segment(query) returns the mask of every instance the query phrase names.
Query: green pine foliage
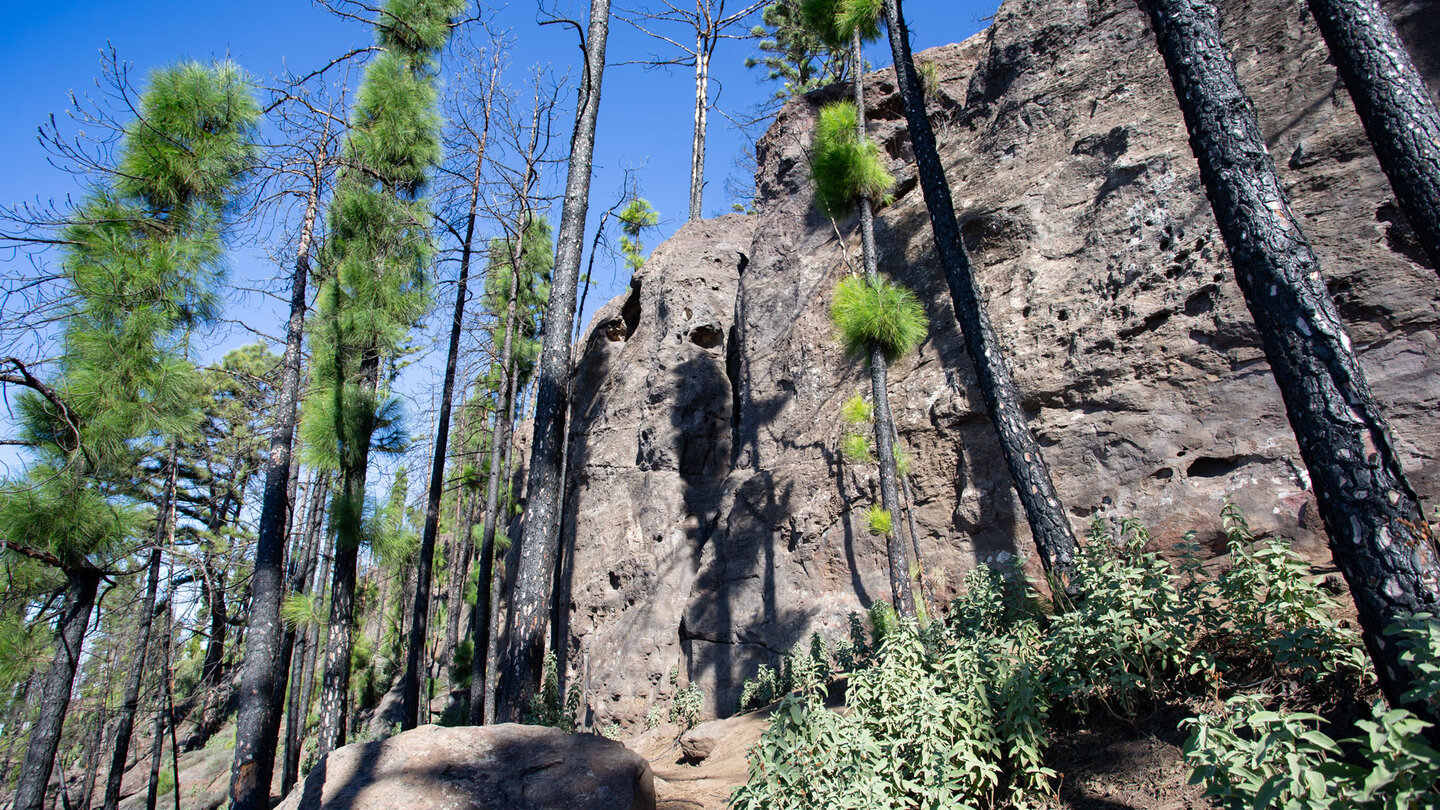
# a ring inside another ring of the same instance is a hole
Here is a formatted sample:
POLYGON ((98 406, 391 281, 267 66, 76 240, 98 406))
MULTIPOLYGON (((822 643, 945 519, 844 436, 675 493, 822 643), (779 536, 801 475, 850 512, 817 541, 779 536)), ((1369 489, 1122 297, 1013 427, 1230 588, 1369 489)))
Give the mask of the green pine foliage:
POLYGON ((866 510, 866 521, 868 530, 873 534, 888 537, 893 534, 893 518, 890 512, 878 504, 871 504, 866 510))
POLYGON ((209 67, 185 63, 153 72, 138 107, 142 119, 124 127, 113 182, 99 187, 78 207, 64 233, 63 277, 71 292, 64 309, 63 347, 58 376, 49 383, 70 410, 68 418, 45 399, 28 392, 19 398, 22 437, 31 442, 37 458, 26 479, 8 483, 0 494, 0 516, 8 542, 49 551, 69 566, 110 558, 142 525, 131 498, 142 498, 133 469, 162 442, 197 433, 202 379, 184 355, 190 331, 216 314, 215 288, 223 270, 223 230, 227 205, 245 171, 255 164, 254 131, 258 110, 243 72, 228 62, 209 67))
POLYGON ((815 188, 814 197, 816 207, 827 216, 838 219, 848 215, 860 198, 866 198, 876 202, 887 203, 895 182, 894 177, 886 170, 877 145, 869 139, 860 140, 857 133, 857 112, 853 103, 847 100, 827 104, 821 110, 812 147, 810 169, 815 188))
POLYGON ((658 214, 647 200, 637 197, 631 200, 619 215, 622 226, 622 235, 620 241, 621 251, 627 265, 633 273, 642 268, 645 262, 644 245, 639 241, 643 228, 655 226, 658 222, 658 214))
POLYGON ((879 25, 883 8, 883 0, 803 0, 801 11, 805 25, 828 46, 838 51, 845 51, 849 49, 854 30, 859 29, 863 41, 874 41, 881 33, 879 25))
POLYGON ((761 56, 746 59, 745 66, 762 68, 766 71, 765 80, 781 82, 781 87, 774 96, 781 99, 803 94, 842 80, 846 76, 847 61, 844 49, 835 49, 826 44, 820 36, 805 23, 801 0, 777 0, 766 7, 762 15, 762 24, 751 30, 761 56))
POLYGON ((860 433, 848 432, 842 437, 841 446, 842 456, 848 461, 855 463, 873 464, 876 459, 873 449, 873 442, 870 437, 860 433))
POLYGON ((917 296, 911 291, 884 278, 868 279, 857 276, 847 276, 837 286, 831 308, 831 317, 847 354, 857 357, 868 357, 871 344, 878 344, 888 362, 894 362, 919 346, 928 333, 928 318, 917 296))
POLYGON ((845 401, 842 407, 842 417, 848 425, 856 427, 869 424, 873 418, 875 408, 858 393, 845 401))

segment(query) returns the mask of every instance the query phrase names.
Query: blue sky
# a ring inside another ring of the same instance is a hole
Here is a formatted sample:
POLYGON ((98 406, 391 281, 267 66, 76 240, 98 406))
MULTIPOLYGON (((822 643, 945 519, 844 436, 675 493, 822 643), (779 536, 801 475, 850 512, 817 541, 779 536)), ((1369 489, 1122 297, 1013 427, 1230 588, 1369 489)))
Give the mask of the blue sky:
MULTIPOLYGON (((48 164, 35 130, 53 112, 60 120, 62 131, 72 133, 78 128, 64 119, 70 93, 94 92, 101 51, 112 45, 121 59, 135 63, 135 76, 142 78, 150 68, 185 58, 204 60, 228 55, 262 79, 288 68, 302 74, 357 46, 371 44, 371 31, 355 21, 339 19, 303 0, 188 1, 183 0, 56 0, 50 3, 8 3, 5 26, 0 26, 0 81, 5 89, 5 115, 0 118, 0 203, 12 205, 29 200, 60 200, 79 189, 73 178, 48 164)), ((683 223, 687 207, 694 78, 686 67, 666 73, 618 63, 666 53, 665 46, 616 21, 613 25, 598 133, 590 222, 592 233, 601 212, 617 198, 626 168, 634 169, 643 193, 661 213, 661 224, 644 238, 647 246, 654 247, 683 223)), ((550 64, 556 73, 576 75, 579 52, 573 32, 561 26, 540 26, 538 4, 517 2, 486 12, 495 29, 508 30, 515 44, 510 60, 517 77, 532 64, 550 64)), ((980 30, 999 0, 910 0, 904 6, 916 50, 961 40, 980 30)), ((713 65, 722 109, 740 114, 775 91, 759 82, 761 71, 743 68, 744 57, 754 53, 752 41, 723 43, 713 65)), ((732 174, 744 140, 720 114, 711 112, 704 212, 708 216, 730 210, 725 180, 732 174)), ((279 303, 253 297, 233 301, 230 315, 270 333, 279 333, 279 303)), ((629 276, 602 257, 596 260, 596 282, 586 314, 626 288, 629 276)), ((254 251, 238 250, 231 271, 237 285, 254 283, 278 272, 254 251)), ((240 329, 214 335, 208 354, 254 339, 240 329)), ((544 5, 583 20, 589 12, 586 0, 552 0, 544 5)), ((873 44, 871 62, 878 67, 890 64, 888 49, 873 44)), ((554 167, 551 187, 563 185, 563 167, 554 167)), ((571 119, 568 110, 558 129, 567 138, 571 119)), ((649 0, 615 0, 616 5, 639 5, 649 0)), ((0 255, 0 263, 25 260, 0 255)))

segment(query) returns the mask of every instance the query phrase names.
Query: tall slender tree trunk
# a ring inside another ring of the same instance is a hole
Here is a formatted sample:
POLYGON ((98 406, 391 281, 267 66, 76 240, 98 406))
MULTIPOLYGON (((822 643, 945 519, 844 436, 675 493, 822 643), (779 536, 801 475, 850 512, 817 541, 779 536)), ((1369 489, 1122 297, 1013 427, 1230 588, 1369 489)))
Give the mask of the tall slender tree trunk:
POLYGON ((546 310, 535 402, 534 442, 527 486, 527 515, 521 539, 516 583, 509 611, 506 645, 499 667, 496 695, 498 715, 518 722, 531 693, 538 687, 555 564, 558 554, 558 526, 564 493, 562 473, 568 406, 565 396, 570 370, 569 332, 574 313, 591 175, 595 136, 609 27, 610 0, 592 0, 586 50, 586 67, 577 114, 560 225, 550 301, 546 310))
POLYGON ((177 467, 175 450, 171 449, 167 462, 167 473, 158 514, 155 539, 147 563, 147 581, 138 621, 136 647, 128 674, 121 710, 118 717, 114 746, 103 801, 104 810, 115 810, 118 806, 135 718, 145 671, 160 576, 162 545, 168 533, 167 525, 171 509, 170 504, 174 496, 177 467))
POLYGON ((419 554, 413 613, 408 642, 405 672, 402 684, 402 730, 413 729, 420 720, 420 692, 421 666, 428 636, 428 619, 434 550, 438 529, 441 498, 444 490, 444 473, 448 447, 452 403, 465 306, 486 143, 488 137, 492 92, 483 108, 484 123, 469 194, 468 210, 449 339, 446 368, 443 380, 422 538, 419 554))
MULTIPOLYGON (((314 698, 315 672, 319 662, 321 627, 311 625, 307 630, 307 653, 302 665, 300 685, 301 698, 297 725, 294 736, 287 739, 285 768, 290 778, 286 791, 297 780, 309 711, 314 698)), ((322 555, 320 568, 315 584, 318 598, 324 598, 326 584, 330 579, 332 555, 322 555)), ((315 525, 318 530, 318 519, 315 525)))
MULTIPOLYGON (((359 425, 355 429, 355 446, 345 451, 340 472, 341 490, 333 511, 332 520, 336 525, 328 634, 323 669, 318 735, 318 750, 321 757, 346 743, 350 662, 353 644, 355 601, 359 550, 363 526, 363 514, 370 442, 373 433, 375 414, 372 410, 358 414, 359 425)), ((378 353, 370 350, 362 358, 360 372, 361 401, 372 401, 379 384, 380 359, 378 353)), ((337 408, 337 419, 344 411, 337 408)), ((347 435, 348 431, 340 430, 339 435, 347 435)))
POLYGON ((247 628, 249 637, 242 669, 235 748, 230 791, 232 810, 266 810, 277 742, 280 705, 274 699, 277 682, 283 685, 280 605, 283 598, 283 564, 284 546, 291 507, 288 486, 298 404, 302 389, 301 366, 310 257, 327 156, 322 148, 312 167, 294 272, 278 406, 268 454, 247 628))
POLYGON ((162 681, 157 681, 157 708, 155 712, 153 734, 151 744, 149 777, 147 782, 146 797, 146 810, 156 810, 158 802, 158 787, 160 768, 161 768, 166 726, 166 713, 158 707, 164 687, 162 681))
MULTIPOLYGON (((513 349, 518 311, 518 293, 521 280, 519 269, 523 258, 529 212, 528 205, 522 205, 521 224, 510 252, 509 262, 511 270, 504 321, 500 360, 501 379, 491 437, 490 455, 478 572, 476 601, 474 611, 469 714, 471 725, 488 724, 487 682, 490 676, 490 650, 492 639, 495 534, 499 525, 500 491, 505 484, 503 466, 504 453, 510 442, 510 433, 513 422, 513 395, 517 371, 514 367, 513 349)), ((521 192, 528 195, 528 181, 521 192)))
POLYGON ((1440 550, 1429 532, 1419 499, 1406 479, 1387 424, 1374 400, 1311 248, 1291 210, 1250 101, 1242 89, 1220 31, 1218 15, 1208 0, 1144 0, 1190 134, 1190 142, 1216 219, 1231 256, 1237 280, 1257 326, 1309 474, 1334 557, 1355 599, 1364 638, 1387 699, 1432 722, 1436 719, 1429 704, 1402 699, 1416 679, 1400 659, 1397 641, 1384 635, 1385 628, 1413 611, 1435 613, 1440 603, 1440 550))
POLYGON ((956 317, 962 331, 985 405, 999 436, 1001 449, 1029 524, 1043 566, 1050 575, 1065 584, 1074 560, 1075 538, 1037 441, 1031 432, 1014 379, 1004 359, 1002 346, 991 322, 965 250, 943 165, 938 154, 934 133, 926 113, 923 92, 914 65, 900 0, 883 0, 899 93, 903 100, 909 133, 916 157, 918 176, 929 214, 937 252, 946 277, 956 317))
MULTIPOLYGON (((894 453, 896 440, 888 397, 888 364, 880 344, 871 344, 868 357, 873 400, 875 404, 874 433, 879 463, 882 506, 892 517, 892 527, 886 538, 889 575, 896 611, 902 616, 913 618, 917 614, 910 580, 908 544, 901 530, 902 506, 899 495, 897 466, 894 453)), ((853 101, 856 108, 856 137, 863 144, 868 140, 867 121, 865 104, 862 38, 858 28, 852 32, 851 52, 853 101)), ((867 282, 877 286, 880 282, 872 203, 868 197, 862 197, 859 202, 863 264, 867 282)))
POLYGON ((703 218, 702 209, 708 116, 708 89, 710 62, 710 54, 705 46, 703 35, 697 33, 695 57, 695 101, 689 200, 689 221, 695 221, 703 218))
POLYGON ((1425 83, 1413 63, 1391 19, 1378 0, 1309 0, 1309 5, 1397 199, 1436 272, 1440 274, 1440 113, 1425 83))
POLYGON ((86 568, 67 571, 67 600, 59 621, 56 650, 49 670, 45 678, 37 720, 31 728, 29 743, 13 799, 13 810, 43 810, 46 789, 54 766, 62 729, 68 709, 76 671, 79 665, 83 642, 95 601, 101 576, 98 570, 86 568))
MULTIPOLYGON (((456 494, 460 509, 456 519, 457 530, 453 568, 449 582, 447 622, 444 646, 440 655, 441 663, 448 668, 448 686, 451 692, 459 688, 458 675, 453 665, 456 650, 458 646, 461 621, 465 606, 465 594, 474 547, 472 537, 475 513, 475 494, 463 490, 456 494)), ((466 429, 463 425, 461 430, 462 440, 466 433, 466 429)))
MULTIPOLYGON (((305 684, 306 666, 316 641, 316 633, 314 627, 307 625, 299 629, 285 628, 287 637, 293 638, 290 672, 281 671, 290 680, 285 730, 285 757, 282 762, 281 790, 284 795, 296 780, 298 759, 292 760, 290 755, 303 731, 309 707, 302 699, 305 684)), ((311 482, 307 508, 300 527, 303 537, 300 560, 290 586, 291 594, 299 595, 310 591, 318 560, 324 502, 328 496, 328 472, 320 472, 311 482)))

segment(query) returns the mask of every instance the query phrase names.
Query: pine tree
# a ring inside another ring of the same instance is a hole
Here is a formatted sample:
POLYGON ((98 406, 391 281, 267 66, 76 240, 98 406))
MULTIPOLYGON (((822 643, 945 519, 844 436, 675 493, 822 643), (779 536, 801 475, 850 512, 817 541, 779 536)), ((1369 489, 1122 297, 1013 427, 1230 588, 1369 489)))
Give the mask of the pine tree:
POLYGON ((516 396, 533 370, 538 350, 536 321, 547 300, 554 253, 549 224, 542 218, 531 218, 512 238, 492 241, 486 283, 487 310, 495 317, 501 348, 498 362, 491 370, 488 388, 494 398, 494 413, 483 516, 475 608, 473 615, 470 705, 470 723, 480 726, 495 709, 486 702, 493 616, 496 538, 509 492, 505 461, 510 451, 516 396))
POLYGON ((389 0, 374 25, 382 52, 366 69, 346 146, 347 168, 339 174, 329 211, 330 233, 321 264, 329 274, 322 280, 312 352, 316 398, 309 404, 304 426, 306 444, 338 472, 339 488, 332 514, 336 542, 320 714, 319 749, 322 756, 345 742, 358 557, 368 462, 380 430, 397 419, 398 403, 383 390, 381 370, 425 308, 427 296, 424 268, 430 260, 429 213, 421 193, 440 152, 435 76, 437 57, 463 4, 462 0, 389 0))
POLYGON ((746 58, 746 67, 760 67, 766 71, 765 80, 782 82, 782 87, 774 94, 779 100, 798 95, 845 79, 848 59, 847 47, 836 49, 824 43, 821 32, 815 30, 805 22, 802 12, 803 0, 777 0, 766 7, 762 14, 762 24, 753 28, 750 34, 759 41, 756 47, 763 56, 746 58))
POLYGON ((811 165, 816 207, 835 220, 859 209, 864 277, 843 280, 837 290, 831 313, 849 353, 868 360, 875 411, 874 432, 880 472, 881 507, 885 518, 871 522, 886 539, 891 587, 896 609, 905 617, 917 615, 910 575, 909 543, 894 530, 893 517, 901 513, 895 454, 898 441, 888 398, 887 365, 919 345, 925 334, 925 316, 913 294, 880 277, 875 239, 873 206, 887 197, 894 181, 881 162, 878 147, 868 137, 864 104, 862 40, 878 37, 878 3, 852 0, 804 0, 802 18, 827 46, 839 50, 849 46, 852 101, 834 103, 822 109, 817 126, 811 165))
MULTIPOLYGON (((278 396, 266 462, 247 627, 248 639, 242 668, 236 720, 236 742, 230 789, 231 807, 242 810, 267 806, 279 728, 279 695, 283 695, 294 633, 281 628, 280 606, 284 596, 280 574, 285 536, 293 507, 288 483, 300 465, 291 461, 303 384, 302 355, 311 256, 314 252, 324 184, 331 174, 332 125, 329 117, 321 115, 319 125, 296 145, 297 158, 287 172, 300 175, 304 204, 291 274, 291 290, 278 396)), ((282 118, 282 129, 295 130, 297 122, 282 118)))
POLYGON ((912 55, 899 0, 882 0, 898 88, 902 99, 922 191, 928 208, 937 254, 944 270, 953 305, 989 416, 998 434, 1002 453, 1023 508, 1042 564, 1048 574, 1064 585, 1074 561, 1076 541, 1040 448, 1029 427, 1016 384, 1004 358, 1002 346, 992 324, 964 245, 945 173, 925 107, 924 91, 912 55))
POLYGON ((195 431, 198 377, 184 356, 186 334, 215 314, 214 286, 220 274, 226 213, 238 180, 254 161, 252 134, 258 111, 242 71, 227 62, 210 67, 187 63, 153 72, 138 106, 139 120, 125 126, 114 174, 81 204, 64 234, 63 275, 72 295, 64 314, 63 353, 57 378, 44 384, 12 359, 29 391, 19 402, 23 426, 37 456, 25 480, 9 482, 0 494, 0 533, 7 538, 6 551, 58 568, 68 582, 55 657, 44 681, 40 715, 31 734, 13 805, 22 810, 41 810, 98 586, 128 552, 141 526, 132 471, 153 451, 156 437, 176 437, 195 431))
POLYGON ((1401 661, 1398 642, 1385 634, 1386 628, 1412 613, 1434 614, 1440 603, 1440 552, 1415 493, 1407 480, 1386 421, 1374 399, 1309 242, 1303 234, 1269 154, 1251 102, 1243 90, 1221 34, 1217 12, 1209 0, 1151 0, 1145 3, 1184 118, 1203 184, 1286 407, 1330 541, 1331 551, 1354 596, 1363 636, 1387 700, 1433 722, 1435 711, 1424 699, 1405 698, 1417 678, 1401 661))
POLYGON ((658 214, 646 198, 634 197, 626 206, 618 216, 621 223, 622 233, 620 241, 621 252, 629 269, 633 273, 641 269, 645 262, 644 246, 639 239, 644 228, 655 226, 659 220, 658 214))
MULTIPOLYGON (((463 236, 453 224, 449 229, 459 238, 461 254, 440 401, 422 537, 419 553, 417 578, 402 689, 402 729, 412 729, 420 720, 421 668, 429 632, 428 622, 432 566, 439 521, 449 441, 451 411, 468 288, 469 275, 492 110, 496 92, 496 76, 492 69, 489 88, 482 105, 482 123, 475 143, 465 147, 474 151, 468 156, 473 162, 468 183, 467 208, 463 221, 463 236)), ((460 571, 451 571, 452 576, 465 577, 463 564, 460 571)), ((450 612, 458 612, 458 605, 451 605, 450 612)))

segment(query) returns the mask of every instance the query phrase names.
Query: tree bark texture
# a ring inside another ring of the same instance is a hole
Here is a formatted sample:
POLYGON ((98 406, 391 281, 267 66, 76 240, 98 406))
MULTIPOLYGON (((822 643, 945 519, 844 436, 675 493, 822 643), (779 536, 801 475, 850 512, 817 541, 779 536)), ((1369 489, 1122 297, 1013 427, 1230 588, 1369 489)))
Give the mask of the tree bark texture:
POLYGON ((280 608, 284 595, 282 567, 291 507, 289 487, 297 410, 301 391, 301 370, 310 250, 319 209, 323 173, 323 158, 314 162, 293 277, 279 402, 270 440, 258 533, 245 657, 242 665, 234 758, 230 791, 232 810, 266 810, 277 743, 281 704, 274 699, 277 684, 283 685, 281 654, 283 645, 280 608))
POLYGON ((95 602, 101 573, 89 568, 67 571, 67 600, 59 621, 56 651, 45 678, 38 716, 30 731, 29 743, 13 799, 13 810, 43 810, 45 794, 54 766, 63 725, 68 709, 76 671, 79 665, 84 637, 95 602))
MULTIPOLYGON (((321 757, 345 743, 347 727, 347 704, 350 674, 350 660, 353 643, 355 596, 357 577, 359 538, 348 532, 337 533, 333 555, 330 610, 328 618, 318 725, 318 750, 321 757)), ((364 463, 343 471, 341 498, 349 504, 344 508, 355 510, 358 519, 359 499, 363 499, 367 469, 364 463)))
POLYGON ((910 138, 915 152, 919 180, 928 209, 937 252, 945 274, 957 320, 961 328, 983 400, 1000 439, 1001 450, 1027 518, 1042 564, 1048 574, 1065 583, 1074 562, 1075 538, 1041 450, 1030 429, 1013 376, 1003 356, 1002 346, 991 322, 965 248, 932 127, 926 113, 923 91, 915 68, 900 0, 883 0, 898 87, 903 100, 910 138))
POLYGON ((530 694, 538 687, 558 546, 560 509, 564 494, 562 472, 568 404, 565 398, 570 370, 569 330, 573 320, 590 185, 595 136, 609 26, 610 0, 592 0, 586 50, 586 66, 574 131, 549 304, 546 313, 535 400, 534 441, 528 480, 526 518, 521 538, 516 583, 509 612, 507 644, 500 662, 496 694, 498 716, 510 721, 519 721, 530 694))
MULTIPOLYGON (((292 763, 290 753, 302 731, 308 710, 308 702, 301 702, 306 661, 315 643, 316 635, 314 628, 307 626, 302 628, 284 628, 285 642, 276 688, 276 704, 288 698, 288 705, 285 711, 285 752, 282 761, 281 794, 285 795, 296 779, 297 760, 292 763), (288 695, 281 691, 285 681, 289 681, 288 695)), ((299 530, 301 534, 300 546, 289 586, 291 595, 305 594, 310 590, 317 563, 323 502, 328 494, 328 473, 322 471, 310 483, 306 513, 302 516, 299 530)), ((279 740, 277 735, 277 754, 279 754, 279 740)))
POLYGON ((1434 722, 1428 707, 1403 703, 1400 697, 1415 680, 1399 659, 1397 641, 1384 635, 1385 628, 1409 612, 1437 610, 1440 559, 1417 497, 1406 479, 1385 420, 1373 398, 1313 252, 1291 210, 1248 97, 1244 94, 1220 31, 1217 13, 1209 0, 1144 0, 1184 116, 1205 189, 1286 407, 1329 536, 1332 553, 1355 598, 1364 638, 1387 698, 1434 722))
POLYGON ((1436 272, 1440 274, 1440 112, 1408 54, 1391 19, 1377 0, 1309 0, 1309 5, 1395 195, 1436 272))

